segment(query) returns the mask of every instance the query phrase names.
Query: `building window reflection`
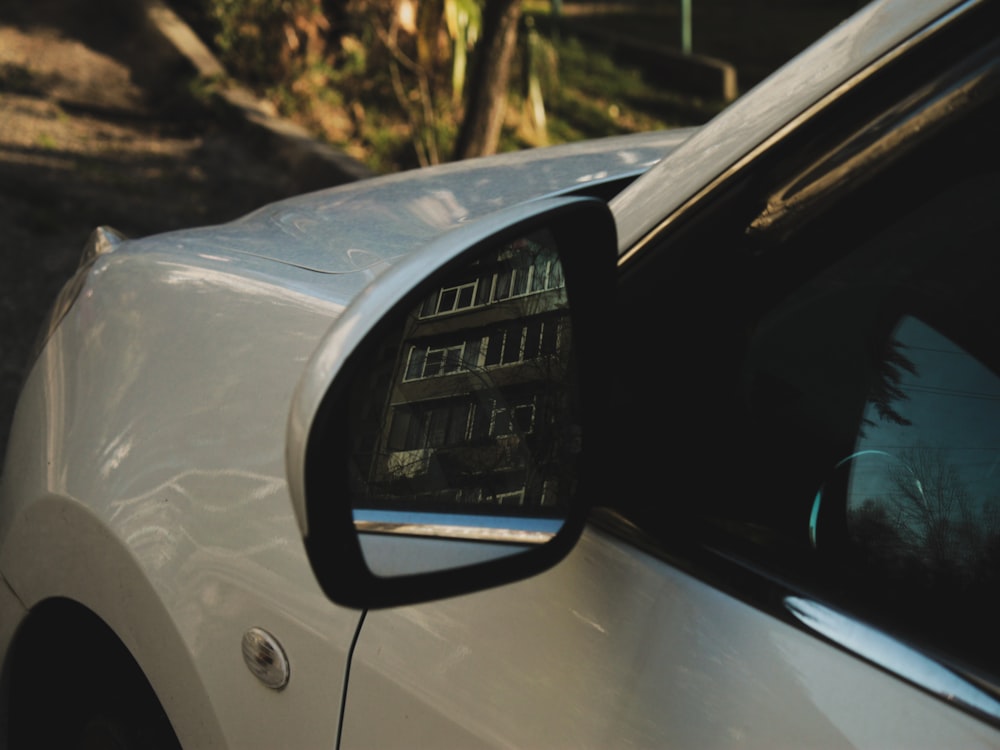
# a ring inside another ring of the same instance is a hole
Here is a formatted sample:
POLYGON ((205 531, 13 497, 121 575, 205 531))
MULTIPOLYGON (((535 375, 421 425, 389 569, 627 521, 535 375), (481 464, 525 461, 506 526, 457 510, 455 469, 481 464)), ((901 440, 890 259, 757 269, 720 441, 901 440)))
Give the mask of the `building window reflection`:
POLYGON ((543 516, 555 514, 575 487, 574 456, 580 442, 576 420, 569 306, 562 272, 552 235, 540 233, 519 239, 468 266, 435 289, 403 322, 397 349, 384 348, 385 365, 374 369, 386 373, 385 400, 354 408, 366 414, 355 429, 357 507, 457 512, 501 512, 543 516))
POLYGON ((555 253, 543 250, 533 253, 531 257, 513 254, 519 249, 514 242, 507 254, 516 261, 504 267, 485 272, 473 279, 467 279, 453 285, 441 287, 426 298, 419 312, 419 318, 424 319, 441 316, 561 288, 565 286, 562 268, 555 253))
POLYGON ((519 321, 458 341, 451 339, 414 343, 409 346, 404 381, 409 381, 442 376, 468 370, 523 363, 544 355, 554 355, 558 352, 559 317, 544 317, 540 316, 526 322, 519 321))

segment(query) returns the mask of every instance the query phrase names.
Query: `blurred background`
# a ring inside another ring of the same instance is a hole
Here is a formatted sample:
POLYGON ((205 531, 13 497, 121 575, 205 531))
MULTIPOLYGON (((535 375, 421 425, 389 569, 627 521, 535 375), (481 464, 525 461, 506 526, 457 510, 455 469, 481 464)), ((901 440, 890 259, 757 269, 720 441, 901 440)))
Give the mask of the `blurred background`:
POLYGON ((86 238, 96 225, 111 225, 131 237, 226 221, 279 198, 357 178, 498 152, 632 132, 700 124, 862 5, 856 0, 641 0, 617 2, 554 0, 4 0, 0 5, 0 453, 4 448, 19 385, 31 361, 32 342, 48 305, 74 268, 86 238))
POLYGON ((858 0, 627 0, 618 2, 574 0, 171 0, 178 13, 212 46, 228 73, 251 85, 281 111, 381 172, 505 150, 652 129, 700 123, 859 7, 858 0), (498 111, 500 127, 484 140, 471 135, 498 111), (730 65, 736 82, 726 89, 715 69, 730 65))

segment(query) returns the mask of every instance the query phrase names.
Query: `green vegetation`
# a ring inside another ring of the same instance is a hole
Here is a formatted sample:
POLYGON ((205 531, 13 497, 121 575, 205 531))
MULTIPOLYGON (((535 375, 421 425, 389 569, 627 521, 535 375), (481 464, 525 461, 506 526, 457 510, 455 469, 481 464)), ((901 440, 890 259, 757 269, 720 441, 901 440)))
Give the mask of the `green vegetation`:
POLYGON ((650 82, 650 73, 638 67, 616 63, 609 51, 592 42, 584 43, 574 36, 564 33, 553 43, 559 61, 558 84, 547 94, 546 103, 551 110, 550 137, 554 143, 669 127, 679 127, 705 122, 724 105, 719 99, 706 99, 674 92, 650 82))
POLYGON ((45 150, 54 150, 57 148, 57 144, 54 138, 48 133, 41 132, 36 135, 35 140, 38 147, 45 150))
MULTIPOLYGON (((230 73, 273 102, 278 110, 383 173, 451 159, 462 112, 462 87, 466 79, 466 52, 474 54, 481 16, 476 13, 488 0, 176 0, 180 11, 211 42, 230 73)), ((724 105, 721 100, 678 93, 654 66, 643 68, 616 60, 596 29, 675 49, 681 41, 680 1, 642 0, 638 2, 563 2, 557 19, 548 0, 532 0, 525 4, 500 146, 504 150, 704 122, 724 105)), ((694 51, 736 64, 742 89, 747 88, 856 9, 857 0, 771 0, 764 4, 743 0, 692 0, 694 51)))

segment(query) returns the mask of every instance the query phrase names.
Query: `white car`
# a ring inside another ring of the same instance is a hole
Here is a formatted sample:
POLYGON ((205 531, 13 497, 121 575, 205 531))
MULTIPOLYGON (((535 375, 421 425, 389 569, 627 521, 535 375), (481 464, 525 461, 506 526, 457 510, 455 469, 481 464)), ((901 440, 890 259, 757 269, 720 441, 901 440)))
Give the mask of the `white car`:
POLYGON ((375 179, 274 204, 231 224, 132 240, 98 229, 56 306, 18 403, 0 486, 0 728, 11 747, 363 748, 412 747, 955 748, 1000 746, 1000 338, 1000 148, 1000 1, 883 0, 865 8, 703 128, 538 150, 375 179))

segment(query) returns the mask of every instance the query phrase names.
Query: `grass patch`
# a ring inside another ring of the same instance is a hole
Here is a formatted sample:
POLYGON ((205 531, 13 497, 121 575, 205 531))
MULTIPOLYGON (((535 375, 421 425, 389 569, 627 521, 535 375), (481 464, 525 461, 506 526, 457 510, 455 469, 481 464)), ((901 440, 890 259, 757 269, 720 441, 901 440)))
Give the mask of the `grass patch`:
MULTIPOLYGON (((664 88, 651 79, 649 71, 616 61, 611 49, 589 40, 583 41, 567 29, 556 29, 540 15, 536 27, 543 30, 540 43, 546 50, 547 68, 541 71, 548 136, 542 140, 525 122, 528 118, 524 90, 520 89, 512 94, 507 120, 507 136, 501 144, 505 149, 570 142, 579 140, 699 124, 708 120, 724 106, 723 102, 680 94, 664 88)), ((517 69, 514 79, 524 81, 524 71, 517 69)))
POLYGON ((45 150, 56 150, 57 146, 57 142, 53 136, 45 132, 41 132, 36 135, 35 142, 38 147, 45 150))
POLYGON ((555 119, 563 118, 582 138, 699 124, 709 119, 722 108, 723 103, 680 94, 651 79, 650 72, 634 66, 622 65, 615 60, 609 51, 593 43, 584 44, 575 38, 560 34, 554 42, 559 56, 559 89, 551 99, 555 119))

